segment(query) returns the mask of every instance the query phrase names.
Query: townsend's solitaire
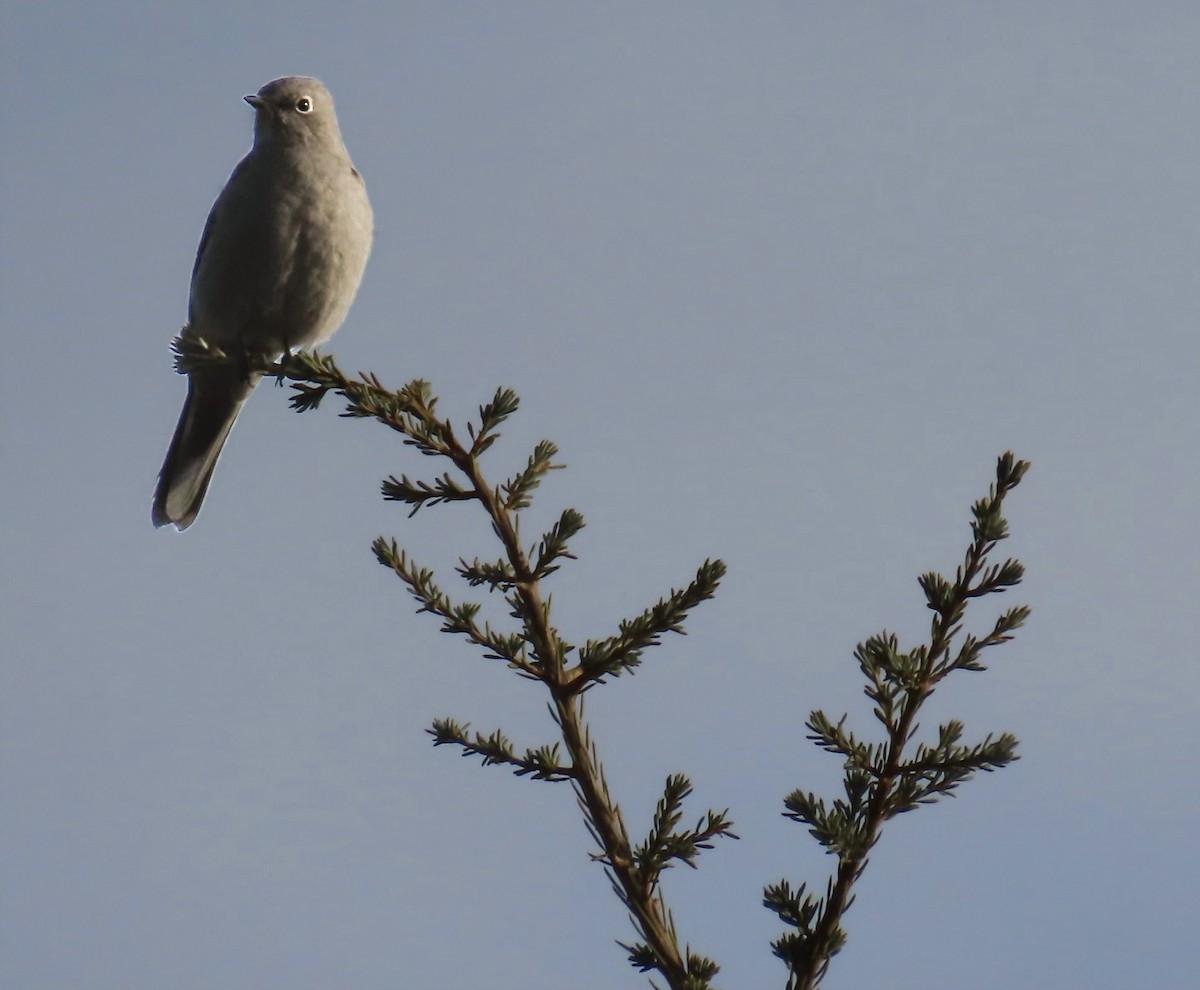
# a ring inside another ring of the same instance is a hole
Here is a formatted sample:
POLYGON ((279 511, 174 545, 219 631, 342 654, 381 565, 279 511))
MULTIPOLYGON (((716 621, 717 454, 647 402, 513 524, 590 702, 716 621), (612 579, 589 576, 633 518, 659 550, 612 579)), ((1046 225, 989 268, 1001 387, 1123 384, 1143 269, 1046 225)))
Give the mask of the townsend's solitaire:
POLYGON ((343 321, 357 291, 372 243, 373 217, 364 184, 344 148, 330 94, 320 81, 306 76, 275 79, 244 100, 256 110, 252 150, 238 164, 212 208, 202 235, 192 275, 186 337, 199 338, 228 352, 234 361, 189 371, 188 395, 159 477, 152 510, 153 523, 185 529, 196 519, 222 448, 241 407, 262 375, 246 369, 250 359, 273 359, 294 349, 311 347, 329 338, 343 321))

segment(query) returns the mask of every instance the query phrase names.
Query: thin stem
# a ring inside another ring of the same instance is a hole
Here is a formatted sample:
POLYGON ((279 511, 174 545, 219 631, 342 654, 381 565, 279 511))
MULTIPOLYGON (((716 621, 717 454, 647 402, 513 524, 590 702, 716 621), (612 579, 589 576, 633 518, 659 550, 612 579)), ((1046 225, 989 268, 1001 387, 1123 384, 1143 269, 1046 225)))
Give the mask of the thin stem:
POLYGON ((635 863, 628 834, 619 813, 601 784, 602 770, 589 745, 579 698, 572 689, 572 679, 567 673, 558 640, 550 626, 537 579, 518 538, 511 516, 483 475, 475 458, 453 441, 451 458, 470 480, 478 497, 492 520, 516 576, 516 589, 524 606, 523 613, 536 656, 540 659, 540 676, 551 693, 557 719, 574 771, 573 782, 589 821, 603 849, 603 860, 622 890, 640 932, 659 959, 660 969, 672 987, 682 987, 688 975, 672 930, 666 920, 660 897, 647 887, 635 863))
MULTIPOLYGON (((906 691, 899 719, 890 729, 883 768, 872 784, 871 796, 864 814, 862 840, 850 851, 839 856, 839 865, 819 919, 811 935, 812 951, 807 954, 805 968, 790 973, 788 990, 812 990, 824 976, 831 958, 831 948, 842 917, 849 906, 851 890, 866 868, 870 851, 878 841, 884 823, 890 816, 894 788, 899 777, 904 748, 911 735, 917 713, 936 685, 949 671, 937 662, 949 653, 954 632, 974 591, 972 586, 993 543, 978 531, 968 550, 946 608, 936 614, 932 624, 929 650, 925 656, 920 679, 906 691)), ((999 488, 995 495, 997 505, 1002 502, 1007 489, 999 488)))
MULTIPOLYGON (((373 418, 401 433, 427 453, 445 455, 468 479, 472 488, 461 492, 462 499, 478 499, 491 519, 512 569, 513 584, 534 661, 520 669, 540 679, 549 690, 564 744, 571 758, 571 775, 585 818, 602 850, 600 857, 643 939, 655 957, 655 967, 675 990, 694 985, 680 951, 665 903, 637 865, 623 820, 605 785, 602 766, 591 745, 579 695, 585 672, 567 669, 562 644, 551 625, 538 578, 521 543, 512 510, 483 476, 476 455, 488 447, 477 439, 470 449, 464 448, 447 421, 441 420, 417 390, 407 389, 402 393, 388 392, 372 375, 349 380, 330 359, 300 354, 263 369, 293 379, 299 391, 291 402, 300 411, 316 406, 330 388, 341 394, 350 403, 347 415, 373 418)), ((178 346, 181 371, 190 362, 223 359, 220 355, 184 340, 178 346)))

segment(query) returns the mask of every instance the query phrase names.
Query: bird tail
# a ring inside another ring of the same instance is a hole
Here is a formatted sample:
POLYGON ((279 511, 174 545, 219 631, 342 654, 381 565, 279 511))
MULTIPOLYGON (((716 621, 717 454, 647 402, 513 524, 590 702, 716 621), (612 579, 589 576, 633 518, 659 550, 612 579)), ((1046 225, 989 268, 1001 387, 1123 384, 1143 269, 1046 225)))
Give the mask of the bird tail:
POLYGON ((200 509, 221 451, 241 408, 261 376, 256 374, 247 375, 239 369, 222 367, 192 372, 189 376, 188 395, 160 473, 153 503, 152 520, 156 527, 173 523, 180 531, 189 527, 195 519, 200 509))

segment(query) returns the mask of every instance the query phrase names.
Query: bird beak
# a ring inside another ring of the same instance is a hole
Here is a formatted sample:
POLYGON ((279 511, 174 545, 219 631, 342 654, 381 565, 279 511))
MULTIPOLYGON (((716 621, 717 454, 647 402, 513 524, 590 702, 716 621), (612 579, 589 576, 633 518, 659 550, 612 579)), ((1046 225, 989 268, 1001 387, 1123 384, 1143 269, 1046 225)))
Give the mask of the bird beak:
POLYGON ((244 97, 245 102, 247 103, 256 110, 260 108, 264 103, 263 99, 257 95, 248 95, 244 97))

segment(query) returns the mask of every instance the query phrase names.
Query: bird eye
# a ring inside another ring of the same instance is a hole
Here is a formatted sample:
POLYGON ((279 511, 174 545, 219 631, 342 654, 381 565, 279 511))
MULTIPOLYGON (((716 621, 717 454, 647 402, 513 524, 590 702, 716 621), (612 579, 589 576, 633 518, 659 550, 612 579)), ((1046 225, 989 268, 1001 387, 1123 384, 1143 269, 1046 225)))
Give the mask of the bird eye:
POLYGON ((311 112, 313 108, 312 100, 306 96, 302 96, 295 102, 295 109, 302 114, 307 114, 311 112))

